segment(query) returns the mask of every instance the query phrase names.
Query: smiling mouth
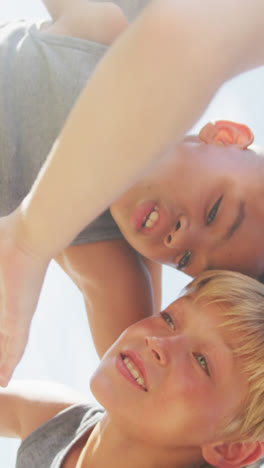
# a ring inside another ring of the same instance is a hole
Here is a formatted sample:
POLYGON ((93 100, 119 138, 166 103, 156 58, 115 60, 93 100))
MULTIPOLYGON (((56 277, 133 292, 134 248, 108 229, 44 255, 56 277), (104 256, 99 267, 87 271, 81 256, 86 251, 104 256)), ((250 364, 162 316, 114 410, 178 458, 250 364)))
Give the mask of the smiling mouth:
POLYGON ((145 227, 149 229, 153 227, 159 219, 159 214, 157 205, 155 205, 153 209, 144 217, 142 223, 142 227, 145 227))
POLYGON ((121 354, 121 357, 126 367, 131 375, 135 380, 143 389, 146 393, 148 391, 146 385, 145 381, 141 372, 137 366, 132 359, 124 354, 121 354))

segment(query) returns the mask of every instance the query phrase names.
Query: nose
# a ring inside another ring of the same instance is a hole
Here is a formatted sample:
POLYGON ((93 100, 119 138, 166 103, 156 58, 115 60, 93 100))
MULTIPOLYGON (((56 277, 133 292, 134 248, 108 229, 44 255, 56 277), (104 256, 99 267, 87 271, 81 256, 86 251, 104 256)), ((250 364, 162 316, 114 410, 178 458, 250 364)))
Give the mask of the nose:
POLYGON ((148 348, 151 352, 154 359, 160 367, 165 367, 169 364, 170 358, 168 350, 166 346, 166 339, 160 338, 161 337, 150 336, 152 337, 146 336, 145 338, 145 342, 148 348))
POLYGON ((208 250, 209 246, 214 244, 214 239, 206 233, 204 228, 200 224, 194 220, 189 220, 186 216, 182 216, 164 237, 163 241, 164 245, 170 249, 188 247, 187 251, 197 249, 200 251, 205 248, 208 250))
POLYGON ((186 217, 185 216, 181 216, 176 222, 175 224, 165 236, 164 239, 164 245, 167 247, 172 248, 176 247, 183 242, 186 238, 187 231, 189 227, 189 223, 186 217))

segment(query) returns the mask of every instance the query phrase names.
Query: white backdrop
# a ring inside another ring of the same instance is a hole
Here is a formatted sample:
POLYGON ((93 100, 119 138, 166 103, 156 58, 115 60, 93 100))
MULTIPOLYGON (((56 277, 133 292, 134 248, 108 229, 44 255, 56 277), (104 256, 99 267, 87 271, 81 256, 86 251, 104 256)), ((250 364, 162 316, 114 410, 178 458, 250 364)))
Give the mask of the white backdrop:
MULTIPOLYGON (((55 380, 66 384, 88 394, 89 390, 89 377, 97 362, 97 357, 93 347, 86 318, 84 306, 80 293, 70 280, 53 262, 50 267, 44 284, 36 314, 33 320, 28 347, 23 358, 16 371, 14 377, 21 379, 40 379, 55 380), (78 356, 86 356, 81 362, 78 356)), ((264 106, 264 67, 243 75, 230 82, 221 89, 199 122, 193 130, 198 130, 209 120, 220 118, 240 121, 248 124, 254 131, 257 144, 264 145, 263 119, 261 113, 264 106)), ((47 13, 40 0, 0 0, 1 20, 27 16, 36 17, 47 17, 47 13)), ((178 292, 188 280, 187 276, 165 266, 163 270, 163 307, 176 297, 178 292)), ((16 451, 19 441, 0 439, 1 468, 14 468, 16 451)))

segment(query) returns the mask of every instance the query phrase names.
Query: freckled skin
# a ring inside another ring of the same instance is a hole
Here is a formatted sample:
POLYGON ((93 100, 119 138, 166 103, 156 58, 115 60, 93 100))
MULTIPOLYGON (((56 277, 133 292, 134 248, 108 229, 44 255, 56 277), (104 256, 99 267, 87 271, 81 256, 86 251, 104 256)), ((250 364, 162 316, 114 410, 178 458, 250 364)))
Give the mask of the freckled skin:
POLYGON ((153 442, 165 444, 196 445, 214 437, 222 422, 222 418, 236 410, 244 399, 247 389, 247 385, 238 362, 234 361, 231 349, 227 346, 225 337, 218 326, 222 320, 220 307, 212 306, 205 306, 201 303, 195 303, 182 297, 169 306, 166 310, 174 327, 173 329, 166 315, 147 318, 129 327, 105 355, 91 380, 91 389, 95 396, 106 409, 115 423, 129 427, 133 435, 141 434, 146 443, 153 442), (142 392, 119 372, 116 366, 116 357, 127 353, 136 353, 145 369, 147 392, 142 392), (205 370, 205 355, 207 357, 209 372, 205 370), (221 361, 215 358, 221 354, 221 361))

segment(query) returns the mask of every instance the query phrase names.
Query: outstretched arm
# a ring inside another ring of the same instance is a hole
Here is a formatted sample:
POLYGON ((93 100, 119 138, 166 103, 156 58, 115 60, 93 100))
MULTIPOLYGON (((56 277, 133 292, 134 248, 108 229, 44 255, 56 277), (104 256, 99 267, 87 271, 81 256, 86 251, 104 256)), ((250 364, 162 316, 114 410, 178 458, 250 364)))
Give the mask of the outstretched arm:
POLYGON ((35 308, 39 292, 49 260, 65 247, 86 224, 90 222, 117 196, 138 178, 147 167, 164 154, 171 144, 183 136, 199 117, 216 91, 223 82, 239 73, 263 63, 263 38, 264 32, 262 22, 264 5, 262 0, 248 0, 239 5, 239 15, 235 2, 222 1, 221 6, 209 0, 195 1, 153 0, 136 21, 116 41, 99 65, 80 97, 29 195, 15 213, 5 219, 0 227, 0 239, 4 240, 1 248, 0 321, 2 337, 0 343, 1 356, 0 371, 1 383, 5 385, 22 354, 26 343, 29 324, 35 308))
POLYGON ((76 403, 85 403, 84 397, 76 391, 69 388, 61 384, 43 381, 17 381, 11 383, 6 390, 0 389, 0 437, 18 438, 23 439, 39 426, 47 421, 64 409, 76 403))
POLYGON ((169 146, 189 129, 200 115, 222 82, 237 73, 261 63, 263 53, 257 52, 262 26, 258 17, 264 6, 261 0, 243 2, 238 16, 235 7, 226 1, 222 3, 220 13, 213 2, 206 0, 198 4, 189 0, 183 4, 174 0, 154 1, 114 44, 99 65, 70 115, 65 126, 29 195, 20 208, 21 214, 21 236, 34 252, 51 257, 71 241, 81 228, 92 220, 152 162, 164 154, 169 146), (256 16, 255 21, 248 21, 249 12, 251 17, 256 16), (87 202, 96 199, 96 203, 90 203, 87 210, 87 202))

